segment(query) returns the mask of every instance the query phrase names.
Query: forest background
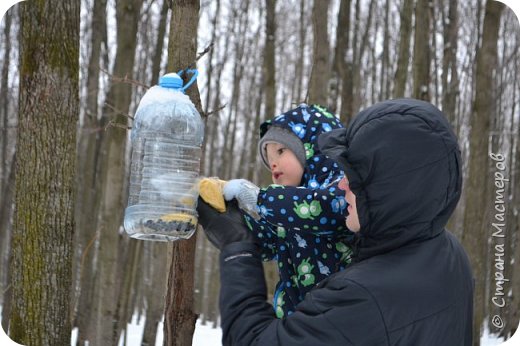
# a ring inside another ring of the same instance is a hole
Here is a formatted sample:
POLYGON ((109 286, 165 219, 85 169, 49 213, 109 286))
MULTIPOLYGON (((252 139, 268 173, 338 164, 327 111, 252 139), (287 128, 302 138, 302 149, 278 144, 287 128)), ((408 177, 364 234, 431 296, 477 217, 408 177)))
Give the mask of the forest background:
MULTIPOLYGON (((207 122, 202 175, 248 179, 260 185, 269 184, 269 175, 263 169, 256 151, 259 123, 303 102, 327 105, 346 124, 360 110, 378 101, 398 97, 413 97, 430 101, 444 111, 460 140, 463 157, 464 192, 448 227, 462 242, 470 256, 476 280, 475 309, 475 346, 484 327, 508 339, 518 327, 520 310, 520 195, 519 104, 520 34, 518 17, 502 3, 489 0, 267 0, 261 1, 205 0, 86 0, 69 2, 32 0, 13 6, 0 22, 0 300, 3 328, 16 340, 70 340, 70 328, 78 328, 78 345, 115 345, 134 312, 147 317, 142 344, 154 344, 158 323, 165 318, 165 344, 187 345, 197 313, 203 322, 218 325, 218 252, 199 231, 191 240, 168 244, 132 240, 123 233, 122 220, 126 204, 129 160, 128 127, 142 94, 164 73, 180 70, 195 62, 200 73, 197 85, 188 93, 207 122), (42 330, 36 327, 44 322, 52 327, 42 330)), ((274 265, 265 264, 271 294, 277 275, 274 265)))

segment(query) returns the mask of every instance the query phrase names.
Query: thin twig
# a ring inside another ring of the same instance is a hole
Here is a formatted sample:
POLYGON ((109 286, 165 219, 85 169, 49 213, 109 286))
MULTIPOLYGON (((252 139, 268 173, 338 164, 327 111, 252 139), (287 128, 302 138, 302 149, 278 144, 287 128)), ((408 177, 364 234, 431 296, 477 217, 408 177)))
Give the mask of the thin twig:
POLYGON ((198 60, 200 59, 212 49, 213 49, 214 43, 215 42, 211 42, 202 52, 198 53, 198 54, 194 62, 190 64, 190 65, 186 68, 182 70, 190 69, 194 68, 198 60))
POLYGON ((105 132, 109 127, 114 127, 121 128, 126 130, 130 130, 132 128, 127 126, 120 124, 112 120, 104 127, 105 132))
POLYGON ((105 102, 105 104, 109 109, 113 110, 116 114, 117 115, 121 115, 126 117, 134 121, 134 117, 131 116, 131 115, 124 113, 120 110, 116 108, 107 102, 105 102))
POLYGON ((3 291, 2 293, 3 295, 11 288, 11 284, 9 284, 3 291))
POLYGON ((128 76, 122 77, 115 76, 105 69, 101 67, 99 67, 100 70, 108 76, 109 76, 112 81, 117 82, 130 84, 140 86, 146 88, 144 89, 149 89, 150 87, 149 85, 145 84, 133 79, 128 78, 128 76))
POLYGON ((225 105, 219 107, 215 110, 208 112, 204 114, 206 116, 204 117, 209 117, 209 116, 214 114, 217 113, 223 109, 227 106, 227 104, 223 104, 225 105))
MULTIPOLYGON (((91 239, 83 251, 81 258, 79 272, 79 276, 78 281, 81 283, 83 275, 83 270, 86 256, 87 256, 91 247, 95 242, 98 236, 97 232, 91 239)), ((79 295, 77 295, 71 308, 72 308, 73 311, 77 309, 77 307, 79 299, 79 295)), ((71 316, 73 315, 72 313, 71 316)))

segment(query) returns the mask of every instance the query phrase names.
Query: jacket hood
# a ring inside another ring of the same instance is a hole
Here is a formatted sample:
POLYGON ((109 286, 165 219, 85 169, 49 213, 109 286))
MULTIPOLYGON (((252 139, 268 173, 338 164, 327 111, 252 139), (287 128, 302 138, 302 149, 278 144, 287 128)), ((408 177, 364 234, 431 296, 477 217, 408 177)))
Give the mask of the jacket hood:
POLYGON ((301 184, 314 188, 328 184, 337 178, 340 171, 336 162, 325 156, 319 149, 317 142, 320 135, 336 129, 344 128, 339 119, 326 108, 316 104, 310 106, 306 104, 302 104, 296 108, 290 110, 262 123, 260 127, 260 138, 262 138, 271 126, 277 126, 289 131, 302 141, 305 149, 306 163, 304 169, 304 173, 301 184))
POLYGON ((460 152, 456 137, 442 112, 430 103, 412 99, 398 99, 379 103, 360 112, 353 120, 348 129, 339 129, 323 135, 320 139, 320 147, 325 154, 334 159, 345 172, 349 180, 349 186, 355 195, 361 230, 357 233, 358 239, 356 250, 358 260, 388 252, 413 242, 418 242, 433 238, 442 232, 460 197, 462 184, 460 152))

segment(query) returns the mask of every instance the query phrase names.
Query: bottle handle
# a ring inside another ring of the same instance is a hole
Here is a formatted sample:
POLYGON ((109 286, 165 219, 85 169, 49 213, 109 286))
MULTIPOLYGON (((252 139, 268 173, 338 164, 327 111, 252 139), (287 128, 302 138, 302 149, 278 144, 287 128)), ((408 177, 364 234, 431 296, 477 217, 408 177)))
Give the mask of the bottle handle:
POLYGON ((182 87, 181 86, 180 91, 182 91, 184 93, 186 89, 190 87, 196 80, 198 75, 198 70, 196 69, 184 69, 186 70, 182 70, 177 73, 181 78, 184 71, 193 73, 193 75, 189 81, 182 87))

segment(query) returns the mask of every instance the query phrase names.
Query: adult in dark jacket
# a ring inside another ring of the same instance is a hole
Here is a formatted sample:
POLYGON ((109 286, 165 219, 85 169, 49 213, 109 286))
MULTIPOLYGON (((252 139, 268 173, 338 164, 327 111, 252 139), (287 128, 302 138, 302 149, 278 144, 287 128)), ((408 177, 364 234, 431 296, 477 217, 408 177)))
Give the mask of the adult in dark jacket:
POLYGON ((414 345, 472 345, 472 316, 473 282, 468 259, 462 247, 455 237, 444 228, 459 199, 461 191, 460 154, 455 136, 441 112, 429 103, 408 99, 398 99, 379 103, 359 113, 348 128, 335 130, 319 139, 322 151, 337 161, 350 181, 347 193, 353 192, 358 219, 352 220, 356 212, 351 212, 349 226, 359 222, 354 264, 319 283, 297 307, 295 313, 282 320, 276 319, 271 307, 266 303, 266 289, 260 255, 234 204, 229 205, 226 213, 220 214, 199 200, 199 219, 211 241, 221 249, 221 289, 220 304, 224 345, 414 345))

